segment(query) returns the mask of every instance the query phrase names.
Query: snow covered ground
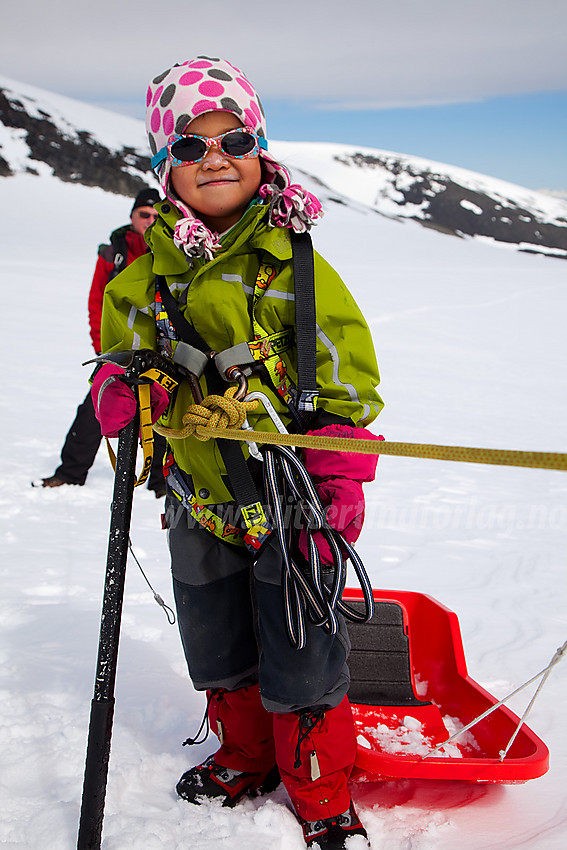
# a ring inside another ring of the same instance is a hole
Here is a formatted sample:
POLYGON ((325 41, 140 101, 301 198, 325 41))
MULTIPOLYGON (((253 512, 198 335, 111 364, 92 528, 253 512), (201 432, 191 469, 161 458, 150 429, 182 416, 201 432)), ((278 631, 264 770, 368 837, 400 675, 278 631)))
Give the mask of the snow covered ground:
MULTIPOLYGON (((29 481, 54 472, 64 436, 86 391, 88 371, 79 364, 91 356, 85 305, 98 243, 128 218, 130 200, 44 178, 23 175, 1 181, 5 219, 0 235, 0 272, 5 317, 1 336, 3 381, 0 515, 2 522, 0 617, 0 843, 8 850, 64 850, 75 847, 98 637, 113 472, 102 448, 84 488, 32 489, 29 481)), ((450 237, 355 208, 332 205, 314 235, 317 248, 342 272, 371 325, 382 373, 385 409, 373 429, 390 440, 565 452, 566 270, 564 262, 450 237)), ((565 473, 382 457, 376 482, 367 487, 368 517, 359 546, 374 586, 428 592, 459 614, 470 674, 500 698, 544 667, 567 636, 566 590, 567 480, 565 473)), ((183 770, 215 749, 215 738, 189 752, 180 743, 199 728, 205 698, 191 690, 176 630, 155 603, 134 563, 128 567, 116 695, 117 699, 103 835, 103 850, 246 849, 301 850, 302 838, 283 791, 228 811, 213 806, 193 807, 176 798, 174 786, 183 770)), ((409 780, 353 787, 353 795, 376 850, 513 850, 560 850, 565 844, 567 813, 567 750, 564 706, 567 700, 567 665, 555 668, 530 717, 530 725, 551 748, 551 766, 546 776, 517 787, 409 780)), ((156 590, 172 605, 166 542, 159 522, 160 504, 143 488, 135 497, 132 532, 135 550, 156 590)), ((511 705, 520 714, 532 692, 523 692, 511 705)))

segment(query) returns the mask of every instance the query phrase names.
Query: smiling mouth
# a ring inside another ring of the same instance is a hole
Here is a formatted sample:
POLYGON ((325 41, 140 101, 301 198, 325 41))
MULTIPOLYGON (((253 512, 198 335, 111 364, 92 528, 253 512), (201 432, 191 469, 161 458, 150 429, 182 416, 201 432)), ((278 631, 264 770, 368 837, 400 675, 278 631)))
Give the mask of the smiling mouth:
POLYGON ((199 189, 205 186, 209 186, 220 185, 225 183, 238 182, 238 178, 224 177, 220 178, 207 181, 199 184, 199 189))

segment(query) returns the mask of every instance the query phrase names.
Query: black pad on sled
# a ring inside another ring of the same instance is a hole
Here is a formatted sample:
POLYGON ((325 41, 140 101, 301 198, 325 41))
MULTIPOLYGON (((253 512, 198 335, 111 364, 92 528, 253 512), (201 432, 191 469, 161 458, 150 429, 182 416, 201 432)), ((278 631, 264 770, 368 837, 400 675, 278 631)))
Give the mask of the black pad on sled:
MULTIPOLYGON (((409 641, 404 622, 403 610, 400 605, 394 602, 376 601, 374 614, 371 620, 365 623, 348 622, 348 630, 352 646, 349 661, 351 680, 348 696, 351 703, 366 705, 403 706, 431 704, 419 699, 415 693, 410 661, 409 641)), ((363 603, 349 602, 350 607, 363 609, 363 603)))

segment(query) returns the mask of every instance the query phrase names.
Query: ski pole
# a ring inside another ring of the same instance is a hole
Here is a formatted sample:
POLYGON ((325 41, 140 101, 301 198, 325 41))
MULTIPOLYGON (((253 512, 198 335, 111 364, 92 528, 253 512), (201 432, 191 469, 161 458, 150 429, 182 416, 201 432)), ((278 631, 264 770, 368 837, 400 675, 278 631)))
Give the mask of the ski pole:
POLYGON ((114 695, 120 628, 135 476, 135 469, 139 428, 139 411, 136 416, 120 431, 115 475, 99 642, 96 673, 90 717, 77 850, 100 850, 115 700, 114 695))

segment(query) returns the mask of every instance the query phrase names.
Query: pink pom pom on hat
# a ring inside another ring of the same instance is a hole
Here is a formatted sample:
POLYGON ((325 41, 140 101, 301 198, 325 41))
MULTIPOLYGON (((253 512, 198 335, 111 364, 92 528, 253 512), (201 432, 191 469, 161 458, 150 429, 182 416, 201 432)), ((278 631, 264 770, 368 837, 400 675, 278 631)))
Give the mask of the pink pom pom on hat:
MULTIPOLYGON (((176 65, 155 77, 148 87, 146 125, 152 157, 152 164, 158 176, 163 193, 183 214, 184 218, 177 222, 174 235, 175 244, 190 257, 203 256, 210 260, 220 246, 217 235, 206 228, 193 212, 173 191, 169 183, 171 165, 164 151, 171 135, 184 132, 191 119, 217 109, 235 114, 243 125, 254 131, 261 139, 266 139, 266 122, 261 102, 254 88, 242 72, 226 60, 202 56, 193 59, 176 65)), ((274 226, 287 227, 299 232, 307 231, 322 214, 321 205, 317 198, 297 184, 291 184, 289 172, 268 154, 267 149, 261 148, 260 152, 267 180, 260 188, 260 196, 269 206, 269 222, 274 226)))

